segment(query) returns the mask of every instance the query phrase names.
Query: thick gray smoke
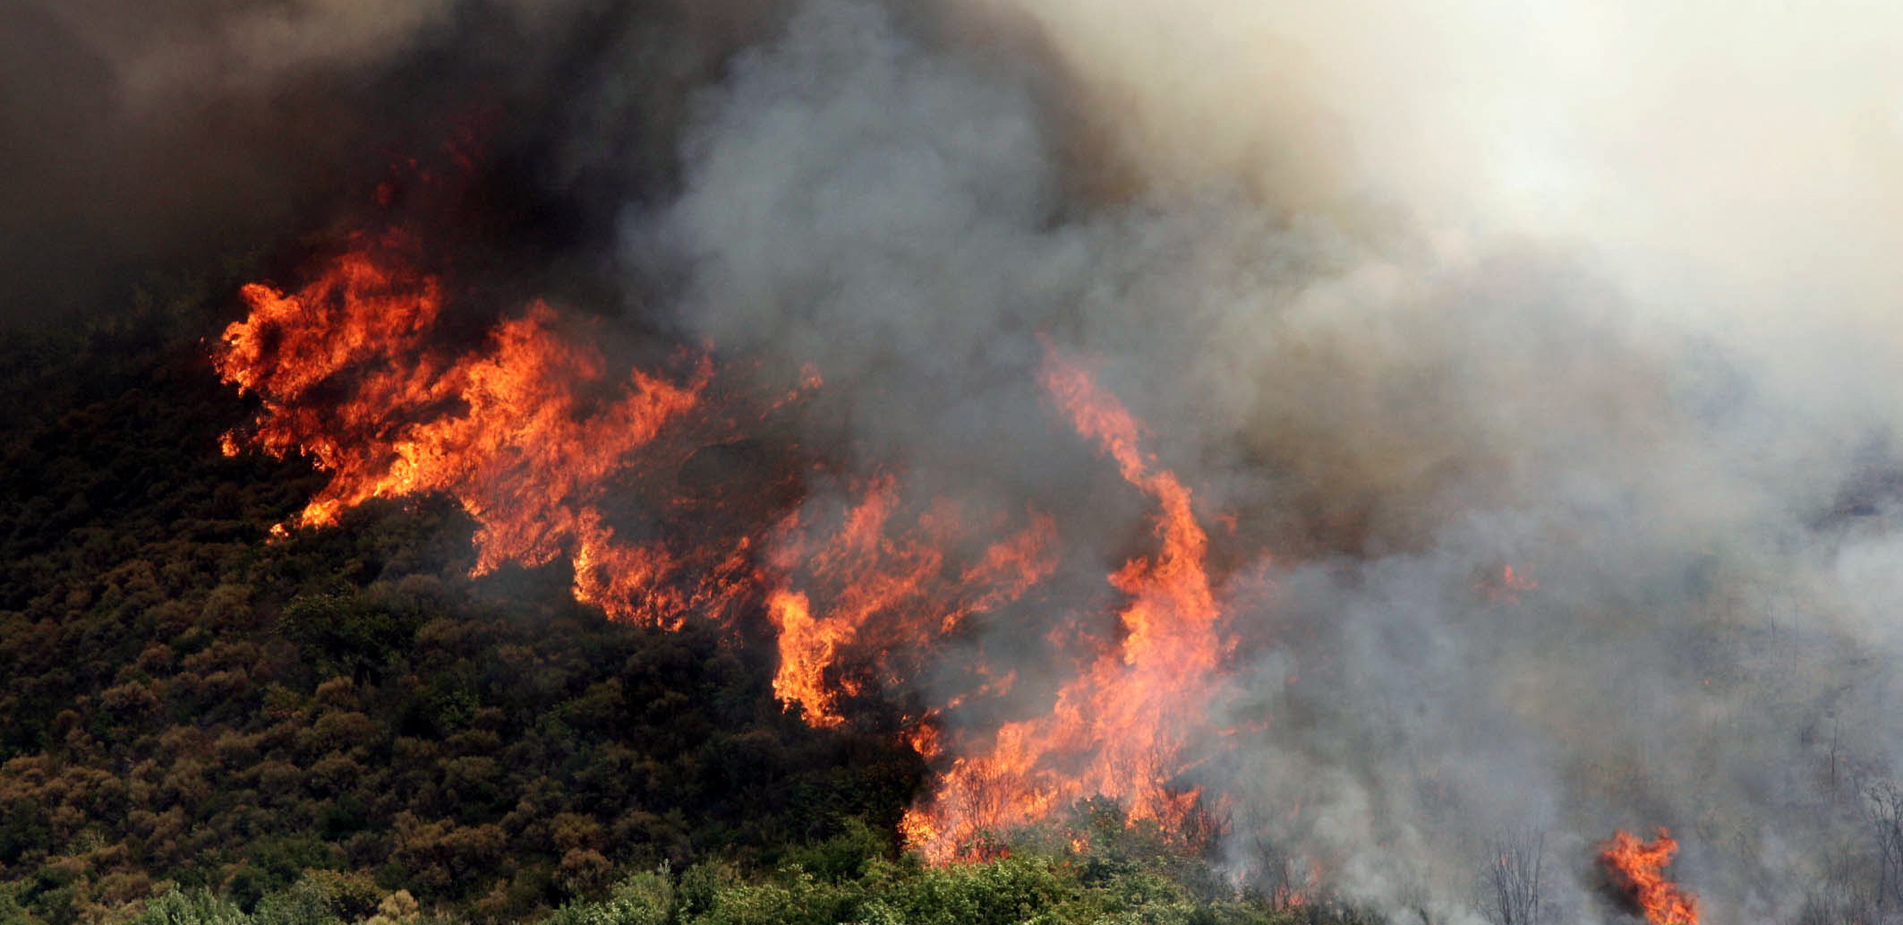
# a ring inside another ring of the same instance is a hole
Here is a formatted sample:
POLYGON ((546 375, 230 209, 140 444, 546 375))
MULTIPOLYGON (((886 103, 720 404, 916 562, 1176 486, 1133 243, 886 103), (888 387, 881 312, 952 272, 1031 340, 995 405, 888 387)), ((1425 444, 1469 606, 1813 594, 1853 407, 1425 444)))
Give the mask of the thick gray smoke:
MULTIPOLYGON (((1023 711, 1044 709, 1058 670, 1039 663, 1050 624, 1104 598, 1103 574, 1147 549, 1152 508, 1057 420, 1036 381, 1043 339, 1100 363, 1102 382, 1151 426, 1146 446, 1197 492, 1238 649, 1207 726, 1241 730, 1189 775, 1235 817, 1222 852, 1239 877, 1304 886, 1312 867, 1348 896, 1402 917, 1469 922, 1485 914, 1478 887, 1500 852, 1541 832, 1549 922, 1616 918, 1594 889, 1593 848, 1615 830, 1669 826, 1685 847, 1677 872, 1718 921, 1900 913, 1903 853, 1879 853, 1875 822, 1898 820, 1903 728, 1894 711, 1903 628, 1903 462, 1899 461, 1903 182, 1903 15, 1856 1, 1706 4, 1191 0, 403 0, 222 0, 216 3, 0 0, 0 321, 85 302, 129 268, 230 253, 329 217, 393 156, 496 110, 501 169, 550 251, 586 264, 610 237, 638 313, 762 362, 776 386, 821 371, 808 440, 901 473, 909 490, 1064 513, 1066 560, 1052 592, 1009 609, 971 644, 1019 669, 1023 711)), ((960 690, 956 651, 935 680, 960 690)))
POLYGON ((1302 882, 1312 863, 1350 896, 1402 916, 1473 920, 1490 858, 1540 832, 1550 921, 1616 916, 1593 891, 1592 853, 1615 830, 1670 826, 1685 846, 1677 871, 1717 919, 1777 920, 1880 903, 1871 796, 1889 786, 1903 743, 1891 703, 1903 590, 1895 448, 1895 155, 1903 150, 1896 84, 1861 85, 1903 40, 1896 17, 1847 4, 1796 16, 1765 7, 1679 19, 1632 5, 1552 5, 1537 13, 1474 1, 1415 15, 1379 4, 1002 0, 903 10, 863 0, 809 0, 777 37, 739 55, 726 79, 697 97, 682 151, 683 193, 672 203, 629 210, 625 251, 642 276, 669 279, 678 323, 726 348, 772 356, 784 378, 813 362, 836 388, 825 432, 935 490, 949 484, 1040 507, 1091 511, 1095 529, 1067 534, 1099 576, 1141 541, 1146 508, 1089 479, 1034 387, 1039 335, 1103 359, 1105 382, 1153 427, 1152 449, 1196 488, 1207 515, 1236 514, 1232 549, 1260 559, 1229 571, 1235 689, 1209 722, 1258 730, 1193 774, 1236 813, 1226 853, 1242 876, 1302 882))

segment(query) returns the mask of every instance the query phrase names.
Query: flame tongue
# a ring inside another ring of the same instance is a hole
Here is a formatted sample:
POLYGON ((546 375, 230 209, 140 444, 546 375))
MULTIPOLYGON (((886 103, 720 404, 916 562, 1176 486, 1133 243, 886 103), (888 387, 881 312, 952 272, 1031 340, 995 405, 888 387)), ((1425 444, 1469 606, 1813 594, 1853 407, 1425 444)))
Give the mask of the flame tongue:
POLYGON ((909 812, 903 824, 909 842, 937 863, 952 859, 979 834, 1024 825, 1082 798, 1102 794, 1125 801, 1132 819, 1154 819, 1170 825, 1189 813, 1197 793, 1171 793, 1166 785, 1181 769, 1192 725, 1185 718, 1200 716, 1219 688, 1217 667, 1222 647, 1216 624, 1220 615, 1205 568, 1207 537, 1192 513, 1190 491, 1168 470, 1157 468, 1140 453, 1138 421, 1078 364, 1047 350, 1042 382, 1081 435, 1098 443, 1116 462, 1124 478, 1157 501, 1161 509, 1154 528, 1162 548, 1153 556, 1131 560, 1109 578, 1130 599, 1120 616, 1125 636, 1061 691, 1051 715, 1002 727, 989 753, 956 760, 929 802, 909 812))
MULTIPOLYGON (((685 528, 647 543, 621 537, 601 505, 611 486, 681 460, 677 438, 690 414, 732 428, 707 410, 708 359, 680 382, 642 373, 612 377, 598 349, 564 332, 553 311, 539 302, 495 327, 482 345, 460 352, 440 348, 443 286, 395 257, 402 240, 363 241, 296 292, 247 285, 248 319, 228 327, 214 360, 225 381, 258 395, 264 406, 249 441, 276 455, 307 453, 331 479, 295 520, 298 527, 335 524, 341 511, 373 499, 436 492, 452 497, 477 521, 475 575, 513 563, 534 567, 565 558, 573 567, 575 597, 618 619, 674 627, 692 615, 718 615, 736 600, 764 600, 782 657, 773 691, 815 726, 842 726, 847 699, 917 677, 933 647, 972 618, 1018 600, 1057 569, 1058 523, 1047 514, 977 516, 954 500, 909 501, 889 473, 865 479, 836 516, 766 504, 730 529, 685 528)), ((1047 348, 1041 382, 1081 436, 1099 446, 1127 481, 1157 504, 1154 553, 1131 559, 1107 578, 1123 598, 1118 634, 1061 689, 1048 716, 1004 724, 973 754, 973 739, 918 716, 908 722, 906 738, 924 757, 954 756, 934 795, 907 815, 907 839, 934 861, 950 860, 979 834, 1031 823, 1084 797, 1107 795, 1125 803, 1131 818, 1175 823, 1189 812, 1198 794, 1171 792, 1195 725, 1220 687, 1220 614, 1205 567, 1209 539, 1193 514, 1191 490, 1142 452, 1139 422, 1082 367, 1047 348)), ((977 668, 977 688, 943 704, 949 711, 971 696, 1003 693, 1016 677, 977 668)), ((667 498, 658 509, 692 513, 719 499, 667 498)))
POLYGON ((442 287, 434 277, 410 273, 396 257, 395 240, 358 243, 299 291, 287 293, 254 283, 241 290, 251 314, 228 328, 214 360, 225 381, 260 395, 264 404, 253 440, 270 454, 307 453, 332 479, 296 518, 299 526, 334 525, 341 511, 370 500, 438 491, 453 497, 477 522, 477 575, 511 562, 538 567, 566 553, 575 565, 577 598, 599 602, 613 616, 656 623, 678 623, 697 595, 659 592, 682 568, 667 551, 618 543, 595 505, 607 481, 669 422, 695 407, 711 372, 704 359, 688 383, 677 384, 636 371, 619 385, 608 378, 600 352, 558 334, 554 312, 541 302, 498 325, 482 348, 462 356, 446 356, 432 346, 442 306, 442 287))
POLYGON ((1055 569, 1056 527, 1049 516, 1034 516, 1029 526, 986 548, 976 563, 951 575, 945 549, 968 532, 958 506, 942 499, 931 506, 910 530, 897 530, 893 522, 899 500, 896 481, 888 475, 874 479, 857 505, 845 513, 842 526, 828 539, 816 540, 789 526, 774 563, 783 572, 802 575, 802 584, 828 603, 817 611, 808 592, 783 586, 768 594, 770 616, 779 634, 780 665, 773 688, 782 701, 800 705, 808 721, 819 726, 838 726, 845 720, 838 710, 839 694, 860 692, 855 681, 836 682, 827 675, 847 648, 871 651, 883 673, 894 673, 894 663, 922 644, 954 631, 965 618, 1015 600, 1055 569))
POLYGON ((1602 847, 1598 857, 1618 887, 1625 891, 1652 925, 1697 925, 1699 916, 1697 896, 1684 891, 1664 876, 1663 871, 1678 850, 1678 844, 1662 826, 1653 841, 1646 842, 1621 829, 1602 847))

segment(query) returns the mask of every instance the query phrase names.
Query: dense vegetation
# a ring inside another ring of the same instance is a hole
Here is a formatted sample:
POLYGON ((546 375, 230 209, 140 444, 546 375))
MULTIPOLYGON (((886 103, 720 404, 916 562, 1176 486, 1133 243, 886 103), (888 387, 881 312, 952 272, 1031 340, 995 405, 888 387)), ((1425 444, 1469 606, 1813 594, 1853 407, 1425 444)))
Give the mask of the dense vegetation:
POLYGON ((468 578, 470 523, 452 506, 435 500, 360 509, 341 527, 267 543, 267 529, 297 509, 322 481, 306 464, 218 453, 218 435, 244 419, 248 408, 214 379, 202 343, 231 299, 229 280, 151 286, 132 309, 82 330, 48 330, 11 338, 0 358, 0 407, 9 408, 0 454, 0 922, 144 921, 258 923, 352 921, 761 922, 1252 921, 1296 912, 1246 900, 1101 806, 1082 808, 1065 836, 1048 833, 987 864, 932 871, 899 854, 891 833, 925 770, 891 735, 814 730, 783 711, 770 692, 771 648, 750 643, 747 629, 667 632, 611 623, 571 600, 559 568, 468 578), (1087 850, 1070 846, 1079 827, 1093 831, 1087 850))
MULTIPOLYGON (((1171 854, 1151 832, 1123 830, 1121 817, 1083 809, 1068 825, 1049 829, 1075 834, 1077 823, 1104 840, 1087 848, 1058 849, 1031 834, 1007 855, 984 863, 937 869, 921 867, 913 856, 891 860, 884 839, 862 828, 787 855, 789 859, 771 873, 746 874, 721 861, 698 864, 675 877, 667 866, 627 876, 596 896, 568 902, 541 920, 544 925, 824 925, 1003 925, 1016 922, 1043 925, 1283 925, 1357 922, 1352 913, 1330 906, 1271 904, 1261 897, 1240 896, 1209 876, 1207 869, 1171 854), (1091 815, 1114 820, 1114 826, 1089 828, 1091 815)), ((248 915, 235 903, 203 891, 170 891, 147 904, 135 920, 140 925, 210 922, 238 925, 320 925, 352 921, 375 925, 428 925, 445 920, 426 912, 406 890, 379 897, 372 883, 315 871, 284 890, 264 897, 248 915)))

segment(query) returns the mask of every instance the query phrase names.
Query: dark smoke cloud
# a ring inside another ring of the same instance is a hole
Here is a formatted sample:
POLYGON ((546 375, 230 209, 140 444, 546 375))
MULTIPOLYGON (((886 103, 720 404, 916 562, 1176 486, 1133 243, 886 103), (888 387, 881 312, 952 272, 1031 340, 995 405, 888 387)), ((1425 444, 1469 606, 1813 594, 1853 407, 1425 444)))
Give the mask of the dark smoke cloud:
POLYGON ((0 316, 9 321, 46 321, 119 303, 126 287, 155 269, 194 267, 264 249, 364 210, 374 186, 410 157, 447 164, 441 148, 464 132, 479 138, 494 213, 508 220, 516 249, 538 237, 558 257, 605 240, 620 203, 665 191, 676 168, 676 137, 690 89, 716 74, 727 54, 772 25, 771 0, 734 3, 441 0, 365 4, 302 0, 124 3, 11 0, 0 6, 0 40, 10 52, 0 62, 0 204, 0 316))

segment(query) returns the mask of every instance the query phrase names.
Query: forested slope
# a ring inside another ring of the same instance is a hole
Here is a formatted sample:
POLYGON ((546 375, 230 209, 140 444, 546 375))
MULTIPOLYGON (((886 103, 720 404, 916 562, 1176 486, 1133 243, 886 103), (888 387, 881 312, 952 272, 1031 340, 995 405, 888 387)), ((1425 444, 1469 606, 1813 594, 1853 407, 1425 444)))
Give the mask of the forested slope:
POLYGON ((772 647, 751 644, 747 627, 670 632, 613 623, 572 599, 561 567, 469 578, 471 523, 446 501, 369 506, 341 526, 267 542, 269 528, 297 509, 321 481, 304 462, 220 454, 217 438, 249 412, 211 373, 203 345, 233 295, 230 280, 173 281, 149 285, 131 308, 81 330, 48 329, 12 338, 0 360, 0 407, 9 408, 0 461, 0 921, 63 923, 144 915, 148 921, 319 921, 432 916, 488 922, 534 920, 562 907, 562 921, 935 921, 1250 920, 1297 913, 1284 898, 1241 901, 1200 862, 1178 856, 1101 804, 987 864, 936 872, 898 854, 893 826, 922 783, 923 764, 888 731, 814 730, 783 710, 771 691, 772 647))

